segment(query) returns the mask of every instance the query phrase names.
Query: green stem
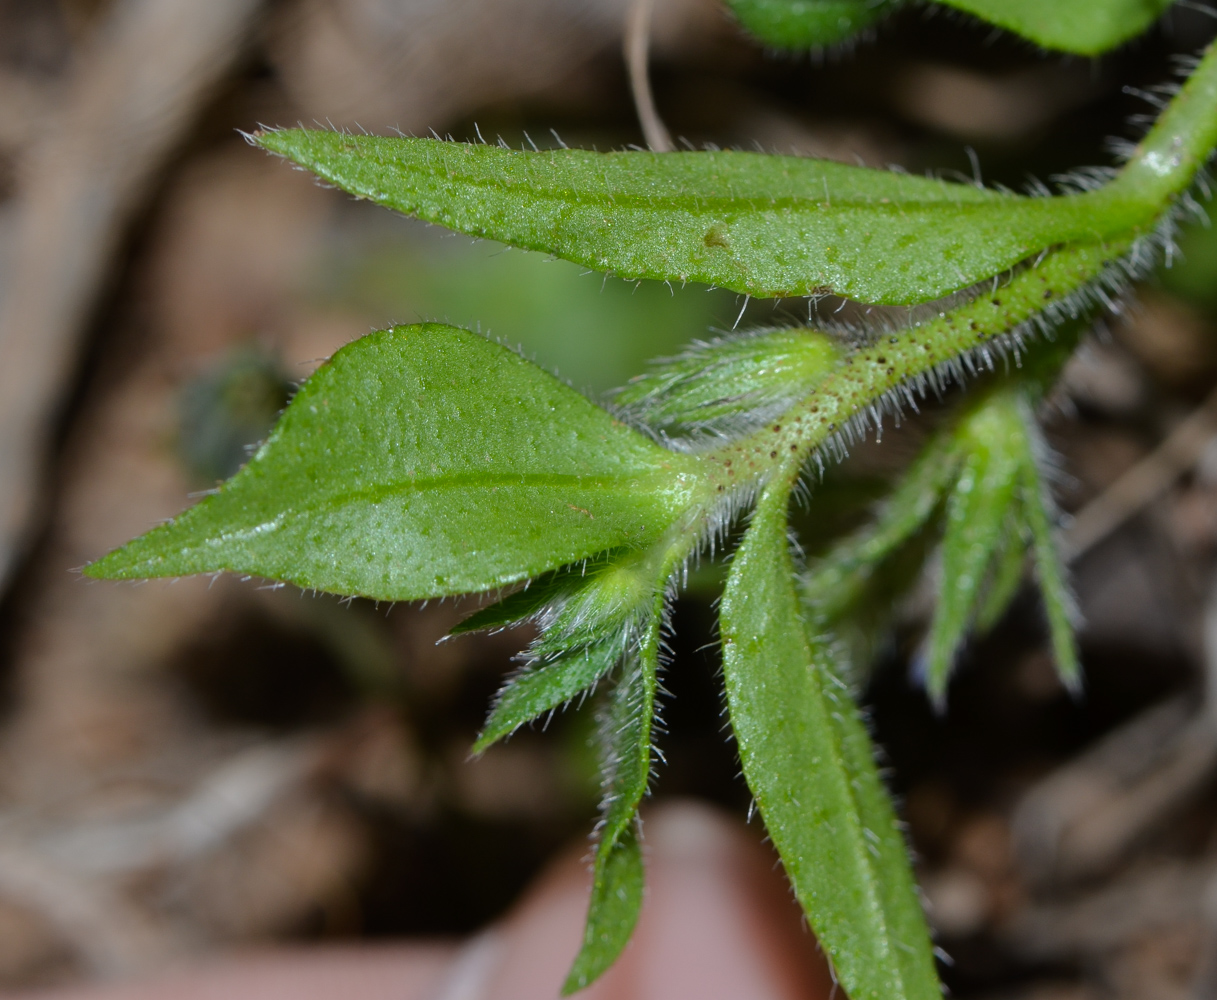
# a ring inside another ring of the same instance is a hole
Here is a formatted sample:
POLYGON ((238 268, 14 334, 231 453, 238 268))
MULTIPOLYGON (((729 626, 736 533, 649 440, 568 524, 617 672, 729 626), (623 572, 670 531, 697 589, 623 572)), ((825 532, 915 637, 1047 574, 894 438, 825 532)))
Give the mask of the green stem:
POLYGON ((797 475, 797 468, 855 415, 879 401, 886 394, 929 374, 937 366, 996 339, 1099 276, 1105 267, 1128 251, 1131 239, 1117 243, 1071 247, 1054 252, 1038 264, 1020 272, 993 293, 982 295, 964 306, 881 338, 878 342, 850 353, 816 388, 772 425, 706 454, 707 473, 718 494, 769 479, 781 463, 785 475, 797 475), (783 459, 796 459, 794 466, 783 459))
POLYGON ((1215 41, 1118 176, 1103 189, 1072 199, 1097 214, 1123 218, 1122 233, 1057 249, 1036 264, 1022 270, 990 294, 981 294, 966 305, 887 336, 846 356, 836 370, 774 424, 704 455, 708 479, 717 493, 730 493, 766 482, 777 476, 793 479, 804 461, 852 419, 890 393, 929 374, 938 366, 984 345, 1082 289, 1154 228, 1175 199, 1189 187, 1217 143, 1217 45, 1215 41))
POLYGON ((1193 72, 1136 149, 1118 177, 1101 192, 1135 199, 1154 206, 1159 213, 1188 188, 1217 144, 1217 41, 1209 46, 1193 72))

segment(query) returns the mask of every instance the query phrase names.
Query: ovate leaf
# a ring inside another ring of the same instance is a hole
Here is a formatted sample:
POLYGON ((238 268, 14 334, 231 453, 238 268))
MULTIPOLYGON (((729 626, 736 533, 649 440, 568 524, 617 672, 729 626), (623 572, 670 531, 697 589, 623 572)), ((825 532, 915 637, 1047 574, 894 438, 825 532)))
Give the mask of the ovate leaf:
POLYGON ((939 2, 963 11, 1022 36, 1045 48, 1084 55, 1096 55, 1119 45, 1139 35, 1164 13, 1174 0, 937 0, 939 2))
POLYGON ((869 740, 849 695, 828 664, 826 650, 809 636, 802 623, 786 533, 787 489, 771 486, 765 491, 731 569, 721 607, 724 671, 730 714, 746 777, 797 895, 850 1000, 941 1000, 929 937, 912 878, 906 847, 873 761, 869 740))
POLYGON ((1136 191, 1032 199, 957 183, 819 160, 743 152, 601 153, 569 149, 536 152, 416 138, 387 138, 300 129, 259 133, 256 141, 353 194, 462 232, 552 254, 623 277, 702 282, 757 296, 793 296, 831 291, 863 302, 907 304, 931 300, 1001 272, 1049 247, 1078 240, 1099 241, 1150 228, 1159 208, 1136 197, 1136 191))
POLYGON ((232 570, 348 595, 404 600, 492 589, 622 546, 648 546, 699 496, 696 460, 666 450, 619 422, 537 366, 469 331, 431 323, 376 332, 342 349, 305 384, 251 462, 215 495, 85 569, 93 577, 140 578, 232 570))
POLYGON ((896 0, 726 0, 727 4, 745 29, 766 45, 786 49, 807 49, 831 45, 850 38, 887 14, 897 5, 896 0))
POLYGON ((605 762, 604 816, 593 869, 593 885, 583 943, 562 990, 566 996, 588 986, 613 964, 628 942, 636 924, 642 901, 642 863, 636 836, 637 810, 649 782, 652 752, 651 741, 655 702, 662 604, 658 605, 638 650, 628 659, 603 726, 605 762))

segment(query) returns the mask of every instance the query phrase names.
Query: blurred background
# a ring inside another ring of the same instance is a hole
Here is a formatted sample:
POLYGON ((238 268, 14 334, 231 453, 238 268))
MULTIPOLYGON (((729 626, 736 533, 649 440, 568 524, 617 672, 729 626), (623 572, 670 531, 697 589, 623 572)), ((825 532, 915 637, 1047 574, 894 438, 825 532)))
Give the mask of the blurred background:
MULTIPOLYGON (((642 143, 620 50, 628 0, 0 0, 0 989, 135 977, 174 961, 271 941, 453 937, 475 931, 503 912, 550 857, 591 828, 598 798, 591 704, 468 761, 484 710, 528 632, 437 642, 472 603, 372 607, 224 577, 133 585, 87 583, 73 570, 182 508, 239 467, 299 382, 342 343, 393 322, 444 319, 500 337, 595 396, 710 331, 805 316, 805 302, 747 303, 724 291, 631 284, 403 219, 324 187, 245 144, 239 130, 300 123, 457 137, 607 149, 642 143)), ((1137 291, 1135 305, 1092 337, 1071 364, 1047 414, 1050 440, 1063 457, 1058 487, 1082 610, 1086 694, 1073 701, 1056 682, 1031 587, 996 631, 969 650, 945 717, 936 717, 908 674, 928 607, 924 586, 903 603, 865 695, 905 814, 954 996, 1047 999, 1217 997, 1217 694, 1217 421, 1217 234, 1195 225, 1180 234, 1181 257, 1137 291)), ((1173 54, 1194 52, 1214 34, 1212 14, 1180 3, 1147 37, 1099 62, 1046 56, 987 28, 920 7, 905 10, 856 47, 816 58, 768 54, 744 38, 716 0, 657 0, 651 45, 655 101, 671 132, 692 144, 761 149, 972 177, 1016 187, 1083 165, 1111 163, 1108 136, 1131 137, 1154 109, 1139 91, 1171 79, 1173 54)), ((657 797, 692 796, 744 817, 750 800, 722 722, 709 567, 678 603, 657 797)), ((916 422, 831 471, 806 520, 808 546, 851 524, 920 440, 916 422)))

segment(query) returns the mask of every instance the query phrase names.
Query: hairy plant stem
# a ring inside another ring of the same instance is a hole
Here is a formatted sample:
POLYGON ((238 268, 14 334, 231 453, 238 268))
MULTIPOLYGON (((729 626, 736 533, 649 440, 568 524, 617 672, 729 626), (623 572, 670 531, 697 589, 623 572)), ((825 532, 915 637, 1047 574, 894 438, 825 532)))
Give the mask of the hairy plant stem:
POLYGON ((778 477, 793 483, 806 461, 839 434, 848 438, 848 426, 869 412, 877 426, 885 397, 897 394, 911 406, 925 379, 970 352, 980 355, 981 364, 994 365, 993 350, 1004 352, 1015 343, 1001 340, 1047 311, 1053 320, 1077 316, 1082 304, 1075 297, 1132 249, 1137 239, 1147 237, 1173 203, 1191 185, 1217 143, 1217 46, 1214 42, 1119 174, 1108 185, 1081 198, 1118 201, 1129 206, 1130 229, 1124 236, 1059 248, 958 308, 879 337, 875 342, 852 351, 814 390, 765 428, 704 454, 707 478, 718 494, 752 490, 778 477))

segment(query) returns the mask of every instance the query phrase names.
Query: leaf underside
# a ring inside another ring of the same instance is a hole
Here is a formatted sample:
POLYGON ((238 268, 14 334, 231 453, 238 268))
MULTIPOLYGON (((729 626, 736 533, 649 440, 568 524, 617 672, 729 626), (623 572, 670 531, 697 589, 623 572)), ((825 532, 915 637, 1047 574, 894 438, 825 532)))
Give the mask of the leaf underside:
POLYGON ((797 895, 850 1000, 941 1000, 928 933, 914 888, 906 848, 873 760, 871 744, 847 690, 827 664, 827 651, 809 636, 802 622, 786 532, 787 491, 770 487, 764 494, 731 568, 721 607, 724 673, 731 717, 746 777, 797 895))
POLYGON ((193 508, 86 568, 88 576, 126 579, 230 571, 297 583, 301 587, 388 600, 406 600, 494 589, 615 548, 651 544, 696 497, 698 474, 694 459, 661 448, 517 354, 468 331, 434 323, 376 332, 343 348, 301 388, 270 437, 238 475, 193 508))
POLYGON ((761 297, 798 296, 829 291, 867 303, 910 304, 933 300, 1004 271, 1047 248, 1064 243, 1114 238, 1151 223, 1154 212, 1137 202, 1099 194, 1029 198, 946 181, 819 160, 743 152, 652 153, 634 152, 600 153, 571 149, 536 152, 428 139, 379 137, 297 129, 258 133, 257 142, 353 194, 455 230, 545 252, 624 277, 701 282, 761 297))

